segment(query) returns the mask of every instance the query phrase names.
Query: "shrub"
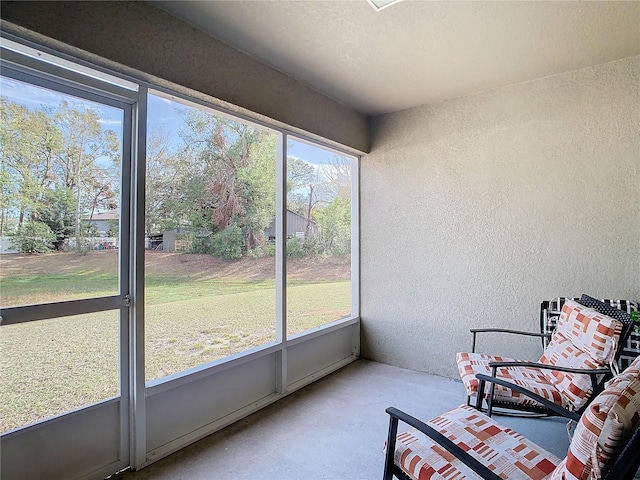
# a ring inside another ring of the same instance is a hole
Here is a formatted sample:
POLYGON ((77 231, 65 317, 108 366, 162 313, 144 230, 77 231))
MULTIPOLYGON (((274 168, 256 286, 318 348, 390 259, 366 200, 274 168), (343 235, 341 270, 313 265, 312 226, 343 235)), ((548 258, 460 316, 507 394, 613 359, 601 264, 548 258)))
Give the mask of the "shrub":
POLYGON ((232 260, 242 257, 242 250, 244 243, 244 239, 241 227, 232 225, 221 231, 213 235, 211 239, 210 252, 213 256, 226 260, 232 260))
POLYGON ((287 240, 287 256, 294 258, 304 257, 306 253, 304 242, 302 239, 293 237, 287 240))
POLYGON ((255 259, 256 258, 272 257, 276 255, 276 248, 275 243, 268 242, 261 245, 259 245, 252 249, 247 252, 250 257, 255 259))
POLYGON ((46 253, 54 250, 54 243, 56 240, 56 235, 46 223, 31 221, 25 223, 18 231, 13 238, 11 248, 15 249, 23 253, 46 253))
POLYGON ((195 254, 211 254, 211 245, 212 241, 211 237, 199 237, 191 236, 189 240, 184 237, 187 242, 188 240, 190 247, 188 252, 195 254))

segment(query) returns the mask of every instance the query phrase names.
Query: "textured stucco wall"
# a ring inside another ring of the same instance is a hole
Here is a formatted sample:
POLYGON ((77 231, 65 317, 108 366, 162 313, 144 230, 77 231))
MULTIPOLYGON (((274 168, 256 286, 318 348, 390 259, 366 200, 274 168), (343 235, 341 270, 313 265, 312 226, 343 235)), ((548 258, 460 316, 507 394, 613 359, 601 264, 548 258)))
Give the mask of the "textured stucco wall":
MULTIPOLYGON (((361 163, 361 291, 363 356, 381 362, 458 378, 454 357, 456 351, 470 349, 469 328, 486 326, 538 330, 539 301, 556 296, 589 293, 599 297, 640 299, 640 56, 372 119, 372 151, 361 163)), ((538 341, 517 342, 507 336, 480 342, 480 350, 527 358, 538 358, 540 350, 538 341)))
MULTIPOLYGON (((48 1, 44 2, 3 1, 0 10, 2 19, 67 44, 136 70, 135 75, 154 82, 156 77, 198 91, 229 103, 360 151, 368 151, 369 132, 368 117, 350 109, 262 63, 201 32, 146 2, 77 1, 73 2, 48 1)), ((107 67, 114 68, 112 64, 93 57, 85 58, 107 67)))

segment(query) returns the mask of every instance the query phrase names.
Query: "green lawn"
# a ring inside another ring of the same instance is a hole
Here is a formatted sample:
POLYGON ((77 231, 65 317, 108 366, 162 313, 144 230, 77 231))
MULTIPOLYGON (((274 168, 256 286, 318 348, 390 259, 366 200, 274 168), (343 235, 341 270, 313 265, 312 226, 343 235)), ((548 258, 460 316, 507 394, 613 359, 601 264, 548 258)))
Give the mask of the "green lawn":
MULTIPOLYGON (((174 269, 169 272, 149 268, 147 272, 145 322, 146 379, 155 379, 234 354, 275 340, 275 280, 267 278, 244 278, 227 273, 221 278, 209 273, 199 275, 174 269)), ((0 431, 4 431, 80 407, 118 394, 118 313, 110 311, 1 327, 0 335, 0 431)), ((94 266, 89 274, 76 267, 57 274, 45 271, 22 276, 18 270, 4 269, 0 275, 2 305, 20 304, 116 293, 117 276, 94 266)), ((346 316, 350 311, 350 280, 334 278, 330 281, 311 278, 297 280, 288 284, 288 334, 297 333, 346 316)))

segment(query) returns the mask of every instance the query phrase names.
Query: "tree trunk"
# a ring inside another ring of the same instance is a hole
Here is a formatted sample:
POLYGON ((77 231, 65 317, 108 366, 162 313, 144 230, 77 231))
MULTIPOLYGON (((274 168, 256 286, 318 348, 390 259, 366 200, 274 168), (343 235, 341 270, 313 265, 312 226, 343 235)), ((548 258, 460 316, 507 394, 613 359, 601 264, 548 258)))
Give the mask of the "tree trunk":
POLYGON ((313 195, 315 188, 312 184, 309 188, 309 199, 307 209, 306 219, 305 232, 305 236, 304 240, 306 241, 309 239, 311 226, 311 216, 313 204, 313 195))

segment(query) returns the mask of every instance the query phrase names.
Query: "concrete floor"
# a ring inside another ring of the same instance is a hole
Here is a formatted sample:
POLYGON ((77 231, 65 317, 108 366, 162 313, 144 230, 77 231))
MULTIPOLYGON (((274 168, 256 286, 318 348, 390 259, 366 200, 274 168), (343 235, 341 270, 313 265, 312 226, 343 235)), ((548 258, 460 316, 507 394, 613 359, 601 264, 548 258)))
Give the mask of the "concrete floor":
MULTIPOLYGON (((384 461, 382 450, 388 427, 387 407, 394 406, 421 419, 428 419, 465 402, 464 390, 461 382, 363 360, 358 360, 337 372, 192 445, 137 472, 124 472, 111 478, 119 480, 159 479, 164 480, 236 480, 359 479, 368 480, 381 478, 384 461)), ((568 443, 565 419, 521 419, 497 417, 499 422, 507 425, 561 458, 565 456, 568 443)))

